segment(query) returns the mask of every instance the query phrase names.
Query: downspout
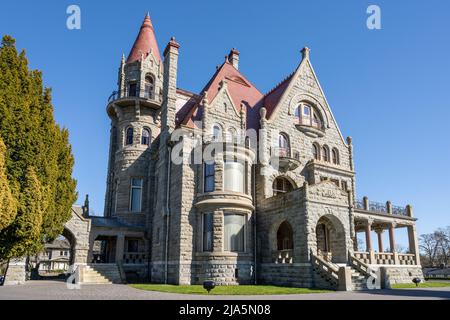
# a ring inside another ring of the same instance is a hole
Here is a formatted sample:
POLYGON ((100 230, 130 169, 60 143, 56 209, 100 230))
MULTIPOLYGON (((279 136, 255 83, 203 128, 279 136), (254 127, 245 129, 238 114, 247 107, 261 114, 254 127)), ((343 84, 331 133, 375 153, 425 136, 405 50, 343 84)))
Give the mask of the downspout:
POLYGON ((170 210, 169 205, 170 193, 171 165, 171 147, 169 144, 168 148, 167 169, 167 175, 166 204, 166 225, 165 246, 165 282, 163 283, 167 284, 168 282, 168 247, 169 237, 170 215, 170 210))

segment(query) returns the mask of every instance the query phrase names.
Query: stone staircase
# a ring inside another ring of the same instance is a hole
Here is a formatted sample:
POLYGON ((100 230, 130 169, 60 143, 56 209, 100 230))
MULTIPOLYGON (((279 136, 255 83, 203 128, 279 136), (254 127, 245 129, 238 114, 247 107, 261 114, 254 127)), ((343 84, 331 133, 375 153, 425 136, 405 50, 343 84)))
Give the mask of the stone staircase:
POLYGON ((119 267, 117 264, 88 264, 88 265, 80 267, 80 284, 102 284, 123 283, 123 281, 119 267))
POLYGON ((365 276, 360 272, 352 268, 351 281, 352 279, 352 290, 355 291, 366 290, 368 289, 367 284, 367 277, 365 276))
POLYGON ((353 256, 350 256, 350 265, 346 267, 340 266, 325 260, 321 257, 311 253, 313 268, 316 274, 316 282, 320 287, 329 288, 336 290, 354 290, 352 291, 368 290, 367 281, 368 277, 370 276, 368 266, 353 256), (347 273, 350 271, 350 275, 347 273))

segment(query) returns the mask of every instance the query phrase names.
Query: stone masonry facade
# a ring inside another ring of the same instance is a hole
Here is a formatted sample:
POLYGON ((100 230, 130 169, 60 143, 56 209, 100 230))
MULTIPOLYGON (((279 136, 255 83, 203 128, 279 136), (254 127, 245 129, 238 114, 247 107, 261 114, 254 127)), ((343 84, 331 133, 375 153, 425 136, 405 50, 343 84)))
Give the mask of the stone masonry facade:
MULTIPOLYGON (((422 277, 412 207, 398 208, 388 203, 381 205, 357 198, 352 138, 343 137, 312 66, 309 48, 304 48, 298 65, 292 73, 267 93, 261 93, 239 70, 239 52, 233 48, 200 93, 193 93, 177 87, 180 46, 174 38, 169 41, 161 57, 150 16, 146 17, 128 58, 123 57, 119 67, 118 87, 107 103, 107 113, 111 121, 110 144, 104 218, 91 219, 89 243, 100 241, 104 244, 98 262, 122 264, 129 274, 136 273, 152 282, 178 284, 200 284, 207 279, 225 285, 263 283, 306 287, 357 288, 352 278, 356 273, 368 279, 374 274, 367 268, 382 271, 386 287, 395 282, 410 281, 412 277, 422 277), (398 228, 408 228, 410 243, 408 252, 396 253, 394 231, 398 228), (390 243, 386 248, 372 246, 371 233, 389 231, 390 243), (366 233, 365 249, 357 243, 357 233, 366 233)), ((90 251, 86 262, 90 264, 95 257, 90 251)))

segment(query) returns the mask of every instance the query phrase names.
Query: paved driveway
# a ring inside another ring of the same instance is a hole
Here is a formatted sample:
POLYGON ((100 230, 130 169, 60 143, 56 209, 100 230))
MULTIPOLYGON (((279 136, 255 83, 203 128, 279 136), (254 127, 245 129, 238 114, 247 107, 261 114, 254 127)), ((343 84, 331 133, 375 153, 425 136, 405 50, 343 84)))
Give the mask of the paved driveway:
POLYGON ((337 292, 317 294, 277 295, 241 296, 216 296, 176 294, 146 291, 135 289, 125 285, 84 285, 78 290, 68 290, 64 282, 50 281, 29 281, 26 285, 0 287, 0 300, 22 299, 27 300, 43 299, 44 300, 116 300, 122 299, 129 300, 207 300, 212 299, 219 300, 230 299, 237 300, 241 299, 252 300, 256 300, 260 299, 267 300, 360 300, 427 299, 450 299, 450 287, 442 288, 428 288, 412 289, 390 290, 375 290, 363 292, 337 292))

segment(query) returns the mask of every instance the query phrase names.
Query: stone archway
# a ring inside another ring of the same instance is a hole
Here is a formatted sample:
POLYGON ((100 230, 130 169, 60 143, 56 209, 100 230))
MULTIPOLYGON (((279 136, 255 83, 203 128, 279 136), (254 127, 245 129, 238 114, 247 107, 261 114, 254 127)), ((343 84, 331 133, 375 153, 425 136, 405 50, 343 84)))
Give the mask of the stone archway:
POLYGON ((87 263, 89 248, 89 238, 91 227, 91 220, 84 217, 83 212, 81 207, 73 206, 72 209, 72 217, 68 220, 64 226, 64 230, 63 234, 69 241, 71 245, 71 253, 70 264, 75 266, 79 265, 83 265, 87 263))
POLYGON ((321 256, 326 260, 335 263, 347 263, 347 257, 345 229, 343 225, 338 218, 332 215, 323 215, 317 222, 315 231, 316 239, 317 254, 321 256))
MULTIPOLYGON (((71 217, 64 226, 63 236, 70 241, 71 249, 70 265, 74 266, 74 270, 77 266, 86 264, 89 250, 89 236, 91 228, 91 220, 84 217, 82 208, 77 206, 72 206, 71 211, 71 217)), ((16 259, 12 259, 9 263, 5 280, 5 285, 16 285, 25 283, 26 279, 26 258, 18 258, 16 259)))

